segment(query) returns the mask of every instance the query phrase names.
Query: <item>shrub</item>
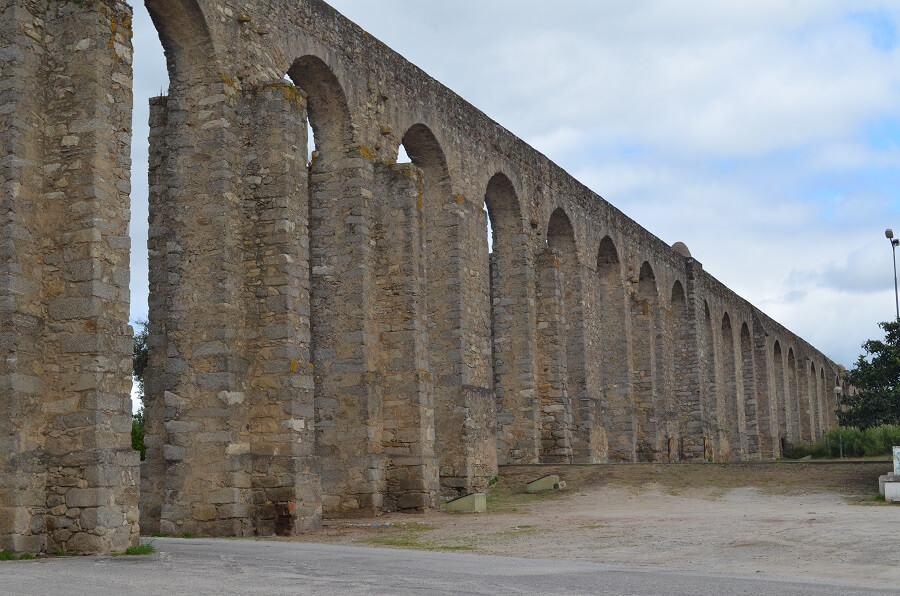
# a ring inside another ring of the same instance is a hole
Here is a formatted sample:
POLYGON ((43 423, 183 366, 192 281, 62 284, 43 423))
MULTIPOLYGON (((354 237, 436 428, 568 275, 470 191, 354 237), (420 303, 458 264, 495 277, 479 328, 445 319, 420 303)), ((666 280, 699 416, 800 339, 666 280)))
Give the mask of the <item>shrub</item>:
POLYGON ((811 443, 800 443, 787 448, 783 454, 786 459, 799 459, 809 456, 816 458, 836 458, 840 456, 841 448, 841 437, 843 437, 843 457, 874 457, 891 454, 893 446, 900 446, 900 426, 884 426, 867 429, 863 431, 857 428, 831 429, 824 439, 811 443))

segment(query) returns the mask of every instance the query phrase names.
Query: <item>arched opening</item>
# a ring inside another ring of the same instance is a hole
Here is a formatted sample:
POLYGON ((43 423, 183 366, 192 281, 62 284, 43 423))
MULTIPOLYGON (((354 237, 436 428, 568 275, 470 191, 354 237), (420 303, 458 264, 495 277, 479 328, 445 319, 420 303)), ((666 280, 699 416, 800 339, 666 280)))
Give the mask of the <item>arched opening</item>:
POLYGON ((609 458, 614 461, 631 462, 635 457, 634 411, 631 394, 626 298, 622 275, 622 267, 615 244, 608 235, 600 241, 597 258, 600 328, 600 372, 602 381, 601 402, 608 441, 609 458))
POLYGON ((540 451, 540 405, 534 372, 534 344, 530 330, 533 319, 534 281, 528 247, 528 239, 524 229, 518 196, 512 183, 506 175, 498 173, 491 178, 486 188, 484 200, 490 225, 484 229, 491 231, 491 239, 485 238, 484 246, 490 245, 489 268, 491 344, 493 388, 497 401, 497 440, 500 460, 509 463, 538 463, 540 451))
POLYGON ((633 380, 637 429, 636 438, 637 460, 644 462, 655 462, 659 460, 660 448, 657 423, 657 394, 659 390, 657 382, 658 368, 661 364, 657 345, 659 304, 657 286, 654 272, 649 262, 644 262, 641 267, 636 293, 632 296, 631 312, 633 340, 633 380))
POLYGON ((677 412, 677 426, 671 434, 678 437, 678 457, 692 460, 703 459, 702 412, 699 389, 695 380, 695 350, 692 350, 692 326, 684 288, 679 280, 673 284, 671 295, 671 336, 673 340, 672 361, 672 374, 674 382, 674 390, 675 408, 677 412))
POLYGON ((702 354, 704 391, 705 399, 703 405, 704 417, 704 458, 711 461, 719 451, 717 446, 718 442, 718 387, 717 362, 718 358, 716 352, 711 312, 708 303, 704 301, 704 315, 702 329, 702 354))
POLYGON ((740 428, 738 419, 739 403, 739 395, 737 377, 737 361, 735 353, 735 338, 729 315, 725 313, 721 324, 723 383, 722 399, 719 404, 722 452, 726 459, 740 459, 741 455, 740 446, 740 428))
POLYGON ((782 457, 788 438, 788 419, 786 413, 787 409, 786 402, 786 378, 783 352, 779 342, 775 340, 773 351, 775 401, 774 408, 777 415, 777 430, 776 435, 778 439, 778 450, 777 457, 782 457))
POLYGON ((793 348, 791 346, 788 351, 787 360, 787 382, 788 386, 786 392, 786 418, 788 425, 788 440, 793 443, 801 440, 800 429, 798 380, 798 372, 793 348))
POLYGON ((747 323, 741 325, 740 342, 741 377, 743 386, 743 423, 742 427, 745 438, 747 455, 758 456, 760 452, 759 441, 755 365, 751 334, 747 323))

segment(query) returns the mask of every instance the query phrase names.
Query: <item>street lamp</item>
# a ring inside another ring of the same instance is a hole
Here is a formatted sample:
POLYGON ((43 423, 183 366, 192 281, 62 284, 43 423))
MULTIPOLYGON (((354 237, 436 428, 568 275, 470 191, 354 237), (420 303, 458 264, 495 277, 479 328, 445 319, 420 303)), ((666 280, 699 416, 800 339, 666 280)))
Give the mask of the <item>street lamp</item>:
POLYGON ((835 396, 836 400, 836 408, 838 412, 839 445, 839 450, 840 458, 843 459, 843 440, 842 427, 840 418, 841 402, 842 395, 843 391, 841 386, 835 386, 834 391, 835 396))
POLYGON ((886 229, 885 234, 886 238, 891 242, 893 257, 895 288, 895 297, 897 320, 900 321, 900 293, 898 293, 898 282, 896 256, 896 249, 899 244, 900 246, 900 239, 895 239, 893 231, 890 229, 886 229))

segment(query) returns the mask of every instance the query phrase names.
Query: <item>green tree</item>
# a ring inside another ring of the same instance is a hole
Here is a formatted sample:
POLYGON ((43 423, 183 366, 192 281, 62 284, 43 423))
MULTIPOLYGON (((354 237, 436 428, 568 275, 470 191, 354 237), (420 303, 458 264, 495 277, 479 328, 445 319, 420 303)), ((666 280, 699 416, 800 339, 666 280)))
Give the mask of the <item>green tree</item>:
POLYGON ((147 321, 136 321, 133 339, 133 351, 132 355, 133 375, 142 404, 141 409, 133 416, 131 436, 133 449, 140 452, 141 461, 145 460, 146 450, 144 441, 145 433, 145 423, 143 403, 144 393, 144 374, 149 361, 148 336, 147 321))
POLYGON ((138 392, 141 400, 143 400, 144 394, 144 374, 149 361, 148 336, 148 325, 147 321, 140 320, 135 322, 133 341, 132 364, 133 362, 133 375, 138 387, 138 392))
POLYGON ((843 411, 838 413, 841 425, 856 427, 863 430, 884 425, 900 425, 900 321, 883 323, 879 325, 885 332, 885 340, 869 340, 862 345, 866 353, 860 356, 853 370, 846 375, 846 379, 856 388, 856 394, 847 396, 842 399, 843 411))

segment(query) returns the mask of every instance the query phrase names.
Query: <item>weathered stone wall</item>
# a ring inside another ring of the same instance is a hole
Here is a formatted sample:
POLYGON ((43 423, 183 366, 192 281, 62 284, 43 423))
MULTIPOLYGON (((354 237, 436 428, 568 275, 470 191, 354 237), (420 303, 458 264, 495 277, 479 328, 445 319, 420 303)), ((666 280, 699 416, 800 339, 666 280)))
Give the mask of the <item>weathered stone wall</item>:
POLYGON ((8 0, 0 6, 0 134, 0 320, 0 549, 91 553, 123 550, 137 540, 138 460, 131 446, 129 287, 129 183, 131 124, 131 9, 122 2, 67 3, 8 0))
MULTIPOLYGON (((485 489, 500 463, 715 460, 775 458, 786 443, 816 437, 833 424, 835 364, 719 283, 683 247, 671 248, 489 118, 318 0, 147 0, 169 60, 170 89, 151 102, 150 169, 150 366, 146 378, 147 459, 142 468, 141 527, 146 532, 210 535, 291 534, 317 528, 323 517, 433 508, 439 498, 485 489), (315 152, 307 163, 307 122, 314 131, 315 152), (401 142, 414 163, 395 164, 401 142)), ((4 407, 12 410, 0 427, 14 455, 3 461, 1 487, 18 498, 0 530, 17 549, 33 523, 22 516, 64 489, 82 471, 46 465, 43 453, 59 453, 52 441, 28 442, 68 414, 64 402, 83 415, 94 402, 67 402, 80 390, 44 365, 82 324, 123 341, 91 344, 91 351, 118 365, 104 394, 126 397, 125 331, 127 296, 107 289, 123 287, 120 245, 114 242, 128 218, 123 206, 127 141, 127 61, 123 58, 71 87, 109 123, 98 132, 121 131, 116 159, 72 163, 116 190, 102 195, 104 209, 72 217, 81 189, 50 169, 74 132, 63 127, 79 118, 20 92, 0 117, 26 126, 2 128, 4 201, 13 206, 3 246, 3 329, 20 347, 0 364, 4 407), (58 259, 73 242, 106 243, 78 286, 59 277, 58 259), (69 302, 60 316, 47 289, 99 293, 98 302, 69 302), (66 197, 65 205, 28 212, 54 197, 66 197), (61 401, 45 412, 39 404, 61 401)), ((77 37, 71 29, 29 43, 15 7, 4 12, 4 86, 33 85, 63 58, 77 72, 77 58, 61 40, 77 37)), ((105 426, 114 417, 87 419, 82 432, 97 432, 105 426)), ((52 14, 106 15, 66 5, 52 14)), ((120 49, 115 43, 105 53, 92 45, 101 65, 120 49)), ((123 461, 104 469, 127 475, 133 464, 123 461)))

